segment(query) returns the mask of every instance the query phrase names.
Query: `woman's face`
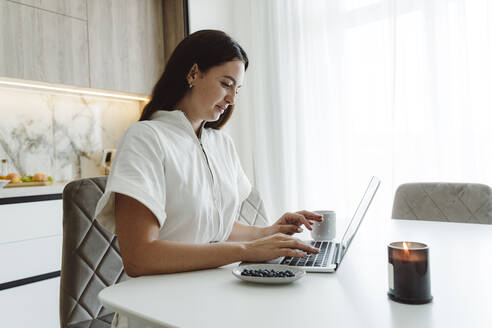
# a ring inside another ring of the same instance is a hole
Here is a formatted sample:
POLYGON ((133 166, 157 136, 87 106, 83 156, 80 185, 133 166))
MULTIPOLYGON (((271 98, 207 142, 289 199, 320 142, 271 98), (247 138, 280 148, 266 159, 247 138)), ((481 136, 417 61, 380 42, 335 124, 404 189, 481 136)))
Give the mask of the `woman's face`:
POLYGON ((190 89, 190 97, 194 119, 198 120, 213 121, 218 120, 220 116, 229 106, 234 104, 235 98, 239 87, 242 85, 245 71, 244 64, 241 60, 233 60, 218 66, 213 67, 205 73, 200 72, 196 65, 193 67, 188 78, 188 82, 194 86, 190 89), (194 69, 198 71, 193 72, 194 69))

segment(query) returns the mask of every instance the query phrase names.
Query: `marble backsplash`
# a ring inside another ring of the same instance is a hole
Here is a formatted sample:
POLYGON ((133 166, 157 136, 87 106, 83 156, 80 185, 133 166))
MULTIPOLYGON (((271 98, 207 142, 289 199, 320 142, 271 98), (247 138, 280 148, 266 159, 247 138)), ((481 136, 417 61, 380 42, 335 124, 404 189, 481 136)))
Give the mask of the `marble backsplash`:
POLYGON ((83 95, 59 92, 18 88, 7 86, 0 86, 0 159, 8 158, 10 172, 17 172, 22 175, 43 172, 53 177, 55 181, 66 181, 83 177, 104 175, 102 163, 103 150, 117 148, 120 140, 128 126, 139 118, 144 102, 139 100, 130 100, 103 96, 83 95))

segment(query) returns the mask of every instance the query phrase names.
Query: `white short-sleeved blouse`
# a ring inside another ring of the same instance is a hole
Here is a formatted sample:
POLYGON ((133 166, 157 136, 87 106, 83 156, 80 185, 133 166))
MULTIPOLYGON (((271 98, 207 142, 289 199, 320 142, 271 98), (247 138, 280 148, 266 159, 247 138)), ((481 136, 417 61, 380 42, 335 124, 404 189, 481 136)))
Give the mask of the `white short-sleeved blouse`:
POLYGON ((223 132, 212 129, 202 129, 200 139, 195 133, 190 122, 182 111, 161 111, 154 113, 151 120, 136 122, 129 127, 121 141, 107 181, 106 189, 96 208, 96 219, 111 232, 115 232, 114 198, 116 193, 124 194, 137 200, 147 207, 156 217, 161 227, 159 239, 195 243, 206 243, 226 240, 230 235, 234 222, 237 218, 240 205, 248 196, 251 190, 251 185, 244 173, 231 138, 223 132))
MULTIPOLYGON (((243 171, 231 137, 220 131, 211 129, 202 129, 200 140, 196 135, 191 124, 182 111, 159 111, 153 114, 151 120, 136 122, 129 127, 121 141, 107 181, 106 189, 96 208, 95 216, 98 221, 111 232, 115 233, 115 214, 114 205, 115 193, 121 193, 136 199, 148 208, 156 217, 160 225, 159 239, 195 243, 206 243, 226 240, 230 235, 234 222, 238 217, 240 205, 248 197, 252 186, 243 171)), ((112 323, 112 327, 124 328, 141 327, 130 319, 117 313, 112 323)))

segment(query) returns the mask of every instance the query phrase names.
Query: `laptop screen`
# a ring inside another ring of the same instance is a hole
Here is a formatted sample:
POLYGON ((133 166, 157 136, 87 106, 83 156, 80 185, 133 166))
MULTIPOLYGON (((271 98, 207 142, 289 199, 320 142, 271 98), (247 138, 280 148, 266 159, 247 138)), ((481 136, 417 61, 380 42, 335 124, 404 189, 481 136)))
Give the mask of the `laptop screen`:
POLYGON ((380 184, 380 179, 373 176, 370 181, 368 186, 365 191, 363 196, 355 212, 352 217, 350 222, 342 238, 341 243, 341 247, 340 260, 336 262, 340 263, 344 256, 362 221, 367 211, 378 188, 380 184))

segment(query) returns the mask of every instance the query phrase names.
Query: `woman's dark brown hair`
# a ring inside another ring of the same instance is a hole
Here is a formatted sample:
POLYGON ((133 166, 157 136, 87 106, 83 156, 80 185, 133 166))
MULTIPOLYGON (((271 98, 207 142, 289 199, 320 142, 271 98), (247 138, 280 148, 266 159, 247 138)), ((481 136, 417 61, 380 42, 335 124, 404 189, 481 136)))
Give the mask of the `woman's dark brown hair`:
MULTIPOLYGON (((154 87, 150 102, 145 106, 139 121, 148 120, 155 111, 162 110, 171 111, 177 109, 175 106, 184 97, 185 93, 190 89, 186 78, 192 66, 196 63, 201 72, 205 73, 213 67, 218 66, 233 60, 243 60, 246 70, 249 62, 246 53, 237 42, 224 32, 216 30, 201 30, 190 35, 181 41, 173 52, 167 63, 163 74, 154 87)), ((205 128, 219 129, 227 122, 231 115, 234 106, 230 105, 217 121, 211 122, 206 122, 205 128)))

